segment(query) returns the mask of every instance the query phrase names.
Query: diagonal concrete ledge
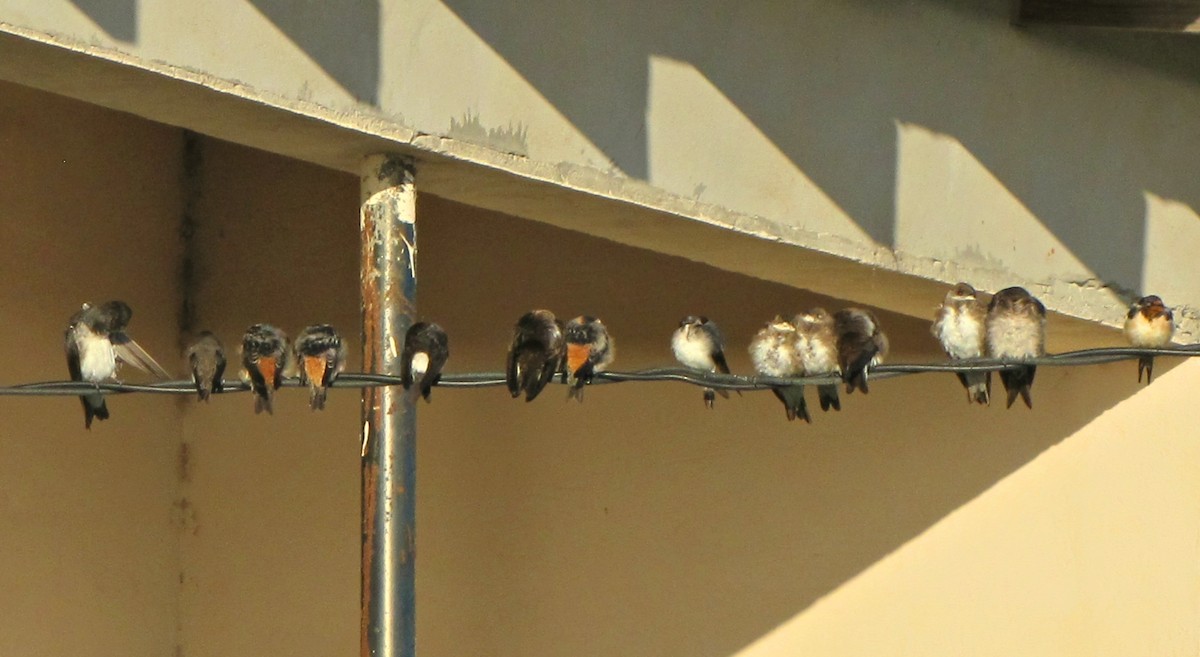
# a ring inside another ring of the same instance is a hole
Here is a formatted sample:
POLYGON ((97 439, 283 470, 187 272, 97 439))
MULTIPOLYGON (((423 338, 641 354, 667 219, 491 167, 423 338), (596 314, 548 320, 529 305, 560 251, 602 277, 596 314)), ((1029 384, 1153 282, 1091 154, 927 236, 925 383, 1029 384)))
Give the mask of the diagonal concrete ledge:
MULTIPOLYGON (((987 291, 1019 283, 1028 287, 1052 310, 1049 349, 1056 351, 1121 343, 1111 329, 1123 320, 1125 293, 1095 281, 1022 281, 1006 270, 956 264, 810 231, 670 194, 645 183, 582 165, 540 162, 442 136, 418 132, 367 107, 343 112, 314 103, 263 91, 246 84, 11 25, 0 22, 0 79, 17 83, 349 173, 366 154, 390 150, 419 158, 423 190, 452 200, 700 262, 723 269, 917 317, 929 317, 950 283, 964 279, 987 291)), ((1195 310, 1185 309, 1180 315, 1180 342, 1193 342, 1200 333, 1200 319, 1195 310)))

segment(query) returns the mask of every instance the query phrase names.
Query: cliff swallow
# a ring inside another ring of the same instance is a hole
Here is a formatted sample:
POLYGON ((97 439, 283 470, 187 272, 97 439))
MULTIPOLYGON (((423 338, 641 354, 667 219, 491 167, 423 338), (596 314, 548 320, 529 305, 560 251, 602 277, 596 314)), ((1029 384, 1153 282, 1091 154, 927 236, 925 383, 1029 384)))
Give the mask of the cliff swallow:
MULTIPOLYGON (((1158 296, 1150 295, 1141 298, 1130 306, 1124 328, 1125 335, 1132 346, 1140 348, 1162 348, 1169 344, 1174 332, 1173 313, 1158 296)), ((1142 381, 1142 373, 1145 372, 1147 385, 1151 380, 1153 365, 1153 356, 1146 355, 1139 358, 1138 369, 1138 383, 1142 381)))
POLYGON ((414 399, 418 393, 428 402, 431 394, 431 388, 440 380, 443 366, 449 358, 448 337, 445 331, 436 323, 417 322, 413 324, 406 334, 401 363, 401 375, 404 387, 414 399))
POLYGON ((595 373, 602 372, 613 362, 615 355, 614 344, 601 320, 590 316, 579 316, 566 323, 564 330, 566 345, 566 367, 564 373, 565 382, 569 385, 568 397, 583 402, 583 385, 591 383, 595 373))
MULTIPOLYGON (((996 293, 989 304, 986 323, 988 355, 992 358, 1006 360, 1024 360, 1045 355, 1045 309, 1042 303, 1020 287, 1010 287, 996 293)), ((1036 365, 1026 365, 1017 369, 1000 371, 999 375, 1007 393, 1007 409, 1011 406, 1019 394, 1028 408, 1032 408, 1030 391, 1036 371, 1036 365)))
MULTIPOLYGON (((86 304, 70 318, 65 334, 65 348, 71 380, 99 383, 111 378, 116 374, 120 361, 163 379, 171 379, 170 375, 132 339, 124 332, 132 316, 132 309, 123 301, 110 301, 98 306, 86 304)), ((99 394, 80 396, 85 414, 85 427, 89 429, 93 419, 108 420, 109 415, 104 396, 99 394)))
MULTIPOLYGON (((968 284, 960 282, 947 293, 942 304, 938 309, 930 331, 938 339, 951 360, 965 360, 982 358, 986 350, 986 307, 978 298, 976 290, 968 284)), ((957 376, 966 390, 968 403, 973 401, 985 405, 989 404, 988 382, 990 376, 985 372, 957 372, 957 376)))
POLYGON ((534 310, 523 315, 515 324, 512 341, 508 352, 506 368, 506 384, 513 398, 518 397, 524 390, 527 403, 536 397, 559 369, 565 356, 565 343, 563 327, 551 311, 545 310, 534 310))
MULTIPOLYGON (((795 347, 801 366, 801 375, 806 376, 840 375, 836 337, 834 329, 834 318, 823 308, 818 307, 795 316, 793 321, 796 331, 795 347)), ((817 385, 819 400, 823 412, 832 408, 840 411, 840 402, 837 383, 817 385)))
POLYGON ((243 337, 241 350, 242 364, 249 379, 255 396, 255 414, 261 413, 264 409, 272 415, 272 392, 280 387, 284 370, 287 363, 287 354, 288 338, 284 332, 270 325, 264 324, 255 324, 249 328, 243 337))
POLYGON ((308 326, 300 332, 293 345, 301 384, 307 384, 310 388, 310 409, 320 410, 325 407, 327 389, 345 368, 346 350, 342 340, 333 327, 327 324, 308 326))
MULTIPOLYGON (((796 349, 796 329, 794 325, 777 316, 761 329, 751 341, 749 352, 756 371, 760 374, 774 377, 789 378, 798 376, 803 371, 796 349)), ((772 388, 773 393, 783 403, 788 420, 795 420, 798 416, 810 424, 812 420, 807 410, 802 384, 772 388)))
POLYGON ((878 320, 871 310, 857 308, 847 308, 837 312, 834 317, 838 359, 847 393, 853 392, 857 388, 865 394, 869 392, 867 384, 869 369, 881 363, 889 351, 889 343, 886 334, 881 330, 878 320))
POLYGON ((187 356, 199 399, 207 402, 211 392, 221 393, 223 389, 223 375, 226 365, 226 359, 222 343, 210 331, 202 331, 195 342, 188 349, 187 356))
MULTIPOLYGON (((725 374, 731 373, 723 353, 724 339, 717 326, 706 317, 689 316, 682 319, 672 337, 671 344, 672 350, 677 360, 686 367, 703 372, 717 372, 725 374)), ((704 404, 709 409, 713 408, 716 394, 729 399, 728 391, 705 388, 703 395, 704 404)))

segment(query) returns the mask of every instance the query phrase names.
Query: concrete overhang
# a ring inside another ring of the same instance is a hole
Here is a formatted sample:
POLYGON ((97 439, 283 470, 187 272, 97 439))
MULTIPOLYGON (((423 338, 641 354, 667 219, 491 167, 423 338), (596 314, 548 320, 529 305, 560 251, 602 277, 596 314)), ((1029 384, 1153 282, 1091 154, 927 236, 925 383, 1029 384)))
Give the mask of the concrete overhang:
MULTIPOLYGON (((1114 291, 1093 282, 1040 282, 1014 280, 1001 267, 992 270, 903 253, 797 227, 667 193, 643 182, 581 165, 539 162, 446 137, 422 133, 368 110, 344 111, 263 91, 246 84, 6 24, 0 22, 0 78, 5 80, 356 175, 362 157, 377 152, 401 152, 419 158, 419 189, 444 198, 703 263, 722 269, 920 318, 930 317, 949 283, 967 279, 986 291, 1020 283, 1042 298, 1051 312, 1050 351, 1119 344, 1112 330, 1124 312, 1114 301, 1114 291)), ((1181 317, 1181 341, 1189 341, 1198 333, 1196 317, 1181 317)))

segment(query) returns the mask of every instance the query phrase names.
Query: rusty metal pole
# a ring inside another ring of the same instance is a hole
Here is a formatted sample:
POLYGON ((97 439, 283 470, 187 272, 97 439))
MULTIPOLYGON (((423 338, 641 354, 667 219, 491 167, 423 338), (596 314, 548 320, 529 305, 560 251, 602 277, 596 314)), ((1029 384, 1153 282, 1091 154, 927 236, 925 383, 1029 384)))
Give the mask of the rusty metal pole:
MULTIPOLYGON (((366 657, 413 657, 415 652, 414 579, 415 526, 415 459, 416 425, 413 401, 397 387, 368 387, 363 393, 362 478, 362 527, 361 656, 366 657)), ((393 155, 373 155, 364 159, 361 171, 361 286, 363 321, 363 361, 365 372, 398 375, 404 337, 414 318, 416 297, 415 169, 412 159, 393 155)))

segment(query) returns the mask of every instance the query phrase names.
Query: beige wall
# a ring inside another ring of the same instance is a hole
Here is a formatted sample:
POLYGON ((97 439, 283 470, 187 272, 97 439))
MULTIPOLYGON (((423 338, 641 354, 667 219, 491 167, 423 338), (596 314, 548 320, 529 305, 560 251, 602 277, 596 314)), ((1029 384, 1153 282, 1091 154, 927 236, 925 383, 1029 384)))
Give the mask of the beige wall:
MULTIPOLYGON (((421 655, 570 655, 981 654, 1075 655, 1188 652, 1195 647, 1197 502, 1191 426, 1174 410, 1186 406, 1200 368, 1162 364, 1154 386, 1138 388, 1133 363, 1039 371, 1034 410, 969 407, 953 377, 928 375, 878 383, 869 396, 847 396, 842 413, 818 414, 812 426, 787 422, 772 395, 753 392, 703 410, 698 389, 674 384, 629 384, 589 388, 585 404, 568 403, 560 386, 528 405, 497 390, 440 390, 419 410, 418 507, 418 646, 421 655)), ((0 504, 0 581, 7 583, 0 642, 12 654, 171 654, 195 657, 272 653, 318 657, 358 650, 359 395, 335 390, 326 413, 310 413, 301 390, 282 391, 275 416, 254 416, 248 395, 217 396, 209 405, 146 395, 113 400, 114 419, 83 433, 75 399, 0 400, 5 413, 0 504), (187 468, 178 468, 179 446, 186 445, 187 468)), ((5 273, 28 287, 7 293, 30 337, 27 353, 0 355, 13 382, 62 376, 59 332, 76 299, 124 295, 135 307, 134 334, 166 362, 174 351, 182 135, 176 131, 15 87, 2 86, 4 178, 0 199, 5 243, 27 245, 5 273), (72 279, 85 246, 107 246, 100 273, 72 279), (112 227, 130 226, 143 255, 129 256, 112 227), (66 222, 77 231, 61 238, 47 228, 66 222), (74 177, 56 194, 66 158, 74 177)), ((419 308, 451 332, 451 371, 500 370, 512 320, 532 306, 601 315, 617 337, 619 369, 668 364, 668 335, 681 315, 705 312, 725 328, 733 370, 749 372, 745 345, 760 323, 775 313, 846 302, 423 195, 419 203, 419 308)), ((357 181, 353 176, 203 138, 194 198, 196 277, 188 295, 196 302, 198 326, 215 330, 231 348, 248 323, 270 320, 294 334, 306 323, 332 321, 350 339, 357 368, 357 181)), ((924 320, 885 313, 898 362, 941 359, 924 320)), ((1120 343, 1118 334, 1098 332, 1094 347, 1120 343)))
POLYGON ((428 179, 438 195, 667 252, 797 287, 809 286, 788 261, 827 253, 907 276, 873 291, 844 270, 817 291, 859 298, 903 313, 924 316, 918 280, 969 281, 991 291, 1018 281, 1035 288, 1052 310, 1115 326, 1129 297, 1155 291, 1179 307, 1186 342, 1200 332, 1200 286, 1177 271, 1200 246, 1193 179, 1200 147, 1186 121, 1200 114, 1196 42, 1181 35, 1013 28, 1007 0, 879 2, 709 2, 701 12, 666 3, 618 2, 590 8, 541 0, 501 4, 468 0, 312 3, 302 7, 277 0, 215 0, 183 6, 131 1, 12 0, 0 9, 0 32, 1 76, 350 172, 366 151, 406 148, 442 166, 472 170, 428 179), (538 183, 622 201, 623 209, 589 207, 579 194, 544 193, 538 183), (647 210, 665 210, 672 240, 657 240, 639 227, 664 219, 647 210), (754 237, 748 257, 729 257, 729 231, 754 237), (774 241, 806 247, 809 256, 766 258, 774 241), (463 185, 454 183, 481 170, 516 174, 463 185), (694 219, 726 229, 704 233, 690 225, 694 219), (63 47, 94 56, 70 59, 63 47), (628 221, 612 222, 615 212, 630 212, 628 221))
MULTIPOLYGON (((76 397, 22 398, 0 397, 0 616, 0 655, 93 655, 143 657, 171 655, 175 645, 178 571, 176 490, 181 408, 169 397, 133 396, 109 400, 112 418, 84 432, 82 412, 76 397)), ((12 342, 0 354, 3 385, 67 378, 62 335, 69 317, 86 301, 125 300, 135 309, 129 333, 165 364, 175 367, 177 320, 181 297, 178 281, 181 138, 177 130, 5 84, 0 87, 0 217, 2 325, 12 342)))

